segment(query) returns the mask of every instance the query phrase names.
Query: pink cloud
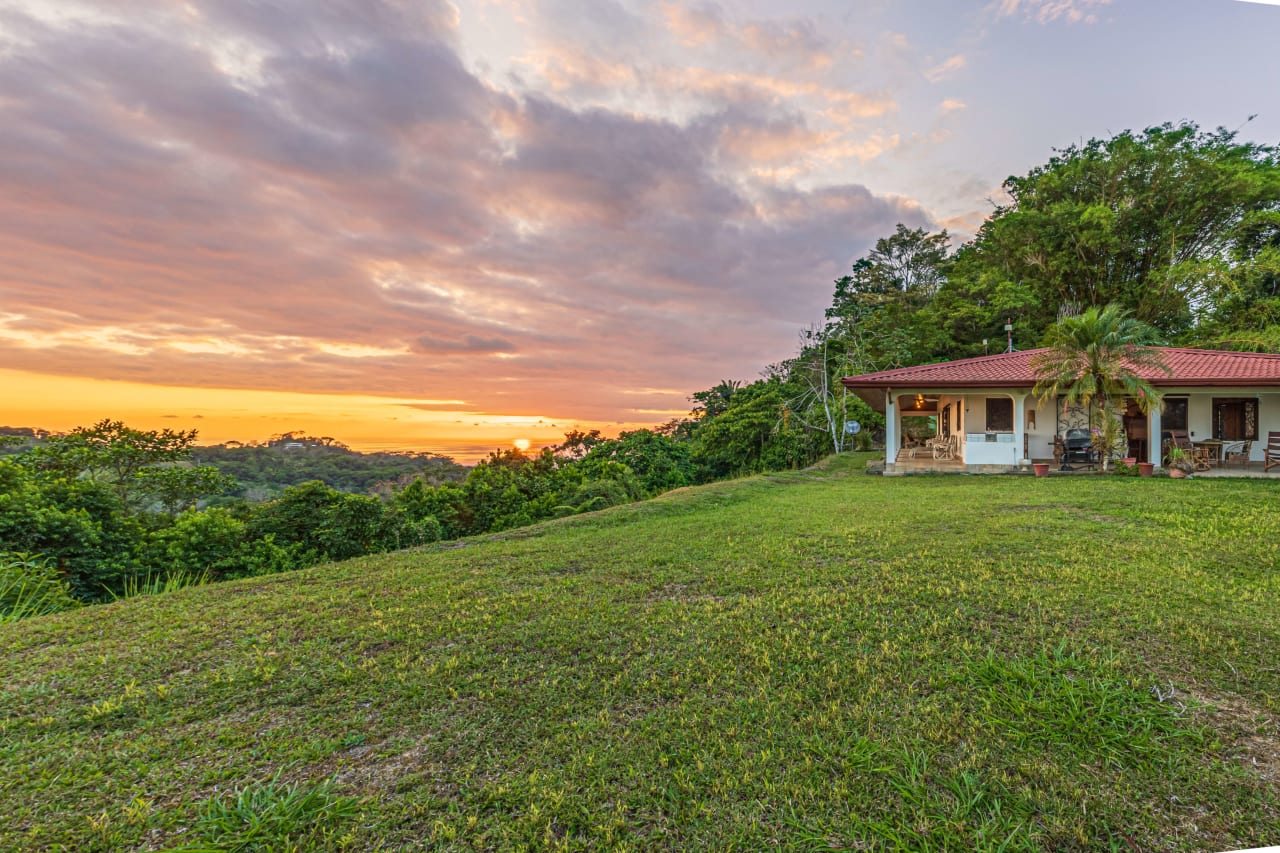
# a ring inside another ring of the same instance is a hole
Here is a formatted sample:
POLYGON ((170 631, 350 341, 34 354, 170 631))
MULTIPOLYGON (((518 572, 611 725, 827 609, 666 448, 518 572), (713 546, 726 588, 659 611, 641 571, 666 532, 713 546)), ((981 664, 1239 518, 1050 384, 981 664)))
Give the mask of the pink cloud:
POLYGON ((729 373, 748 374, 791 351, 795 328, 817 317, 830 296, 830 281, 895 222, 930 223, 921 207, 850 183, 809 189, 753 180, 752 168, 829 155, 863 143, 865 154, 897 143, 891 135, 836 133, 837 125, 814 127, 780 105, 804 97, 852 123, 892 111, 891 99, 784 76, 667 67, 645 83, 663 92, 685 86, 706 104, 684 120, 654 118, 624 109, 574 107, 547 95, 503 91, 477 77, 459 58, 453 7, 331 3, 267 6, 203 1, 193 22, 175 8, 147 25, 57 26, 7 10, 0 15, 24 46, 0 54, 0 355, 10 368, 169 384, 391 395, 467 401, 492 411, 538 411, 549 399, 588 418, 609 419, 635 408, 631 387, 698 388, 729 373), (215 48, 219 44, 252 44, 253 63, 234 69, 215 48))

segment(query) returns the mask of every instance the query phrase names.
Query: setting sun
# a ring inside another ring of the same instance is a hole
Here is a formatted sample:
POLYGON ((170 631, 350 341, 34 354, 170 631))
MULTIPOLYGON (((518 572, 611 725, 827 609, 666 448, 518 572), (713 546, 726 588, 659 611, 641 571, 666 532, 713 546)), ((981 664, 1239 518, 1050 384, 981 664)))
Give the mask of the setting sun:
POLYGON ((530 448, 531 444, 530 440, 522 438, 520 439, 516 439, 513 443, 516 449, 522 452, 526 451, 530 448))

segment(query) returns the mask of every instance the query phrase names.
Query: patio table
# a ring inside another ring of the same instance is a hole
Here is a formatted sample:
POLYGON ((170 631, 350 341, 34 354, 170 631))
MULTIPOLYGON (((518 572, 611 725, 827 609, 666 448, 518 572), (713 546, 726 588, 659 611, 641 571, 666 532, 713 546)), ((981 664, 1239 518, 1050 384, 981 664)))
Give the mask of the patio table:
POLYGON ((1211 456, 1210 463, 1216 466, 1220 465, 1222 460, 1222 450, 1224 441, 1216 439, 1207 439, 1203 440, 1192 441, 1194 447, 1206 449, 1211 456))

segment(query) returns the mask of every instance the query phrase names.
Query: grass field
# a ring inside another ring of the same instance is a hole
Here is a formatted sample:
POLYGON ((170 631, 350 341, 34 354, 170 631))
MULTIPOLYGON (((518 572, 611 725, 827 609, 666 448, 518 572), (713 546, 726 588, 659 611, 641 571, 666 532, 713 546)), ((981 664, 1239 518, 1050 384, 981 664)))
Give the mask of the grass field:
POLYGON ((653 501, 475 540, 32 619, 0 628, 4 676, 0 712, 0 849, 231 849, 248 826, 266 849, 389 849, 1218 850, 1280 843, 1280 486, 1271 482, 1118 478, 870 477, 850 457, 824 469, 683 490, 653 501))

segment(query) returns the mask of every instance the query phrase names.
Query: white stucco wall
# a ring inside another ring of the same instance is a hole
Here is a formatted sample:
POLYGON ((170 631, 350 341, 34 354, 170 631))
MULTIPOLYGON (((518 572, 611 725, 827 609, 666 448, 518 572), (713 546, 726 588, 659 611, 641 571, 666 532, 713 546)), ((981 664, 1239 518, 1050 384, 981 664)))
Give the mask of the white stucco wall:
POLYGON ((963 411, 962 453, 965 465, 1002 465, 1017 466, 1022 458, 1022 444, 1018 440, 1025 422, 1025 415, 1021 404, 1026 394, 993 390, 988 392, 977 391, 964 396, 963 411), (1001 398, 1011 400, 1014 405, 1014 430, 1009 432, 994 433, 995 441, 987 441, 986 422, 986 401, 990 398, 1001 398), (1022 423, 1018 422, 1021 415, 1022 423))
POLYGON ((1052 459, 1056 420, 1055 405, 1052 401, 1041 404, 1034 395, 1029 394, 1024 397, 1027 412, 1035 411, 1035 427, 1027 427, 1027 448, 1030 458, 1038 460, 1052 459))
POLYGON ((1192 441, 1212 438, 1212 398, 1222 394, 1191 392, 1188 396, 1188 429, 1192 441))

